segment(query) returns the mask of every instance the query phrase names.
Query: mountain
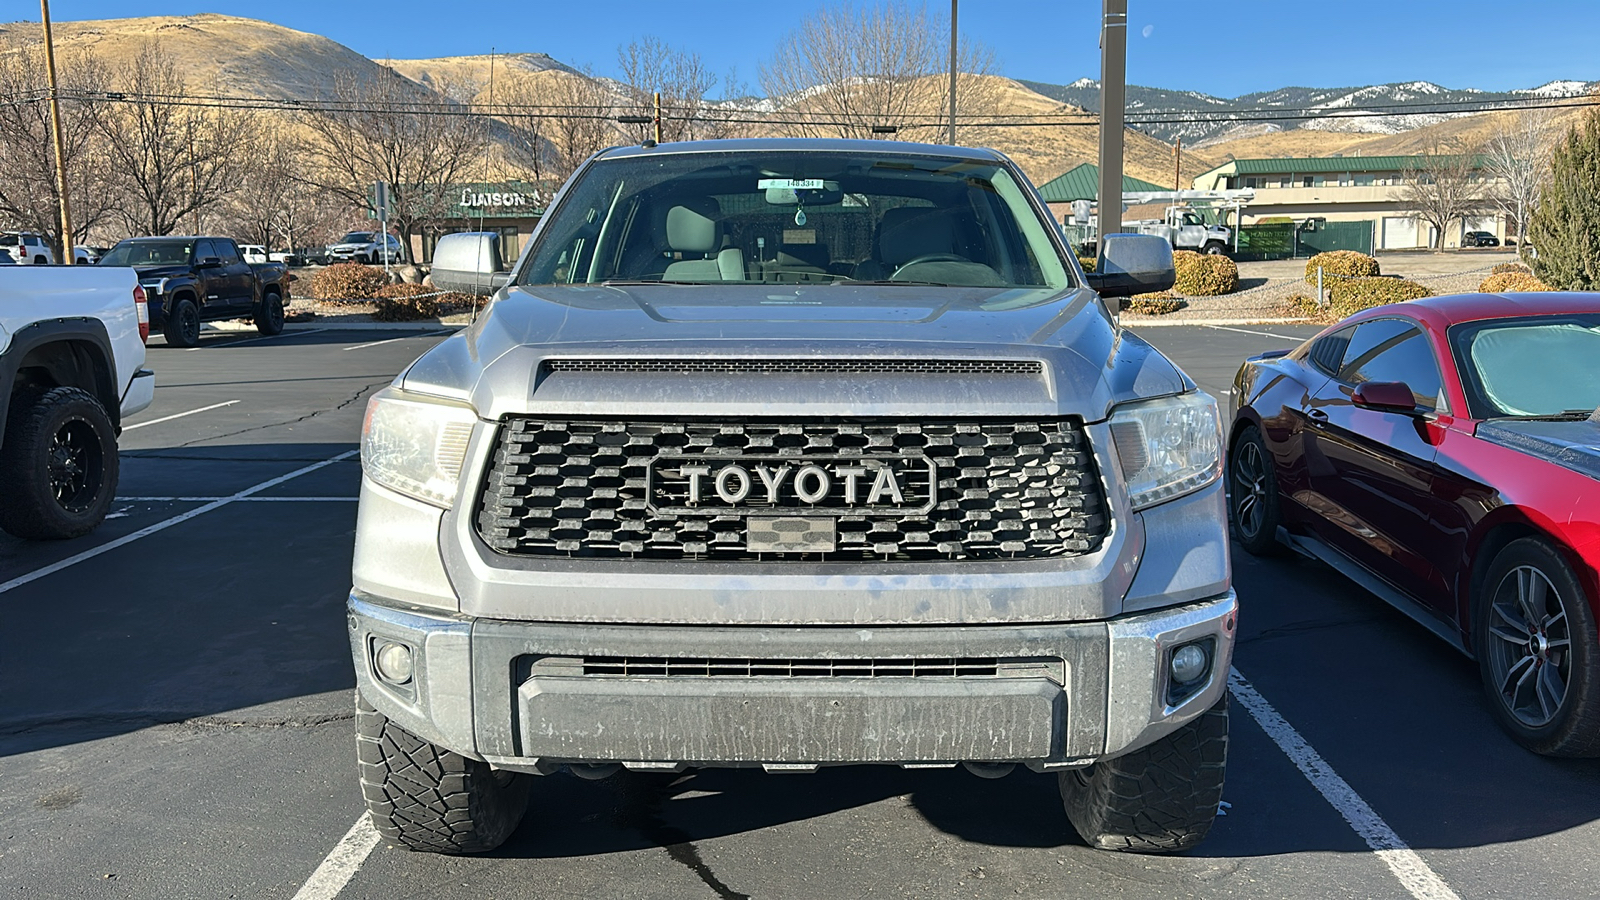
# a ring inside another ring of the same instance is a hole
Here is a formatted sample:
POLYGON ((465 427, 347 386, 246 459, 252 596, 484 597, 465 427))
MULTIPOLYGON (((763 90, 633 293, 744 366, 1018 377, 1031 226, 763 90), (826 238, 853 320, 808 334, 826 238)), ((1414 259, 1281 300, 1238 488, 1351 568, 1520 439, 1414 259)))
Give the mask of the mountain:
MULTIPOLYGON (((1554 81, 1534 88, 1500 92, 1447 88, 1424 80, 1362 87, 1328 88, 1289 87, 1224 99, 1204 93, 1128 85, 1127 108, 1131 120, 1143 110, 1205 115, 1200 122, 1132 124, 1134 128, 1169 143, 1181 137, 1186 147, 1202 148, 1221 141, 1279 131, 1307 130, 1377 134, 1398 134, 1476 113, 1458 111, 1462 103, 1483 103, 1578 96, 1600 89, 1600 82, 1554 81), (1357 111, 1380 112, 1399 103, 1409 107, 1405 114, 1351 117, 1357 111), (1266 122, 1248 120, 1276 110, 1285 111, 1283 117, 1266 122), (1320 114, 1294 115, 1304 110, 1316 110, 1320 114)), ((1027 81, 1020 83, 1045 96, 1097 112, 1099 108, 1099 82, 1085 78, 1066 85, 1027 81)))

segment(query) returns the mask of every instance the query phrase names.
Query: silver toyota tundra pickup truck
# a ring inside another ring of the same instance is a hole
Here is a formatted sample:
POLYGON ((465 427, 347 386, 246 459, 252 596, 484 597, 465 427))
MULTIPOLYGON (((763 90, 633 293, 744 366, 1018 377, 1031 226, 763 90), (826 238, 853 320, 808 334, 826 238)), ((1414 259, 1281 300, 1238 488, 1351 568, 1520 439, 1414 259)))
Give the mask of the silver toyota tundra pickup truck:
POLYGON ((1230 579, 1217 404, 1150 344, 1118 325, 1119 297, 1171 286, 1171 248, 1156 236, 1107 236, 1096 273, 1083 273, 1037 193, 1012 162, 994 151, 893 142, 762 140, 647 145, 598 153, 570 179, 511 270, 497 273, 489 236, 451 235, 436 250, 435 282, 471 276, 496 289, 484 316, 424 355, 370 401, 362 439, 363 477, 347 620, 359 690, 358 745, 362 789, 378 832, 400 846, 449 854, 488 851, 506 839, 524 816, 535 776, 735 766, 796 773, 836 764, 957 767, 995 778, 1016 766, 1056 774, 1067 817, 1092 847, 1147 852, 1185 850, 1205 837, 1221 799, 1227 743, 1226 685, 1238 609, 1230 579))

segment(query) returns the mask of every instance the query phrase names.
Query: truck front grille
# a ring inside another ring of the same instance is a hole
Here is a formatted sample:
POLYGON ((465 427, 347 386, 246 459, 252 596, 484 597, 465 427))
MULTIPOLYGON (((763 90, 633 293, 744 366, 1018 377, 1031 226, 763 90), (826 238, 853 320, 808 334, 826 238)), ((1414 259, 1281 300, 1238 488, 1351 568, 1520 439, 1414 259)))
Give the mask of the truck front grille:
POLYGON ((1110 529, 1106 503, 1083 429, 1074 420, 951 420, 912 422, 896 420, 706 421, 634 421, 509 417, 502 422, 475 516, 478 532, 489 548, 507 555, 589 558, 697 559, 719 561, 910 561, 1022 559, 1076 556, 1096 550, 1110 529), (711 494, 715 473, 731 464, 754 474, 787 467, 793 477, 774 492, 751 474, 749 495, 721 503, 711 494), (801 468, 833 472, 834 494, 808 504, 794 486, 818 488, 824 479, 801 480, 801 468), (867 489, 873 473, 894 468, 905 496, 867 489), (844 496, 840 472, 864 471, 859 492, 844 496), (681 479, 691 467, 706 472, 697 498, 681 479), (793 524, 805 534, 797 544, 781 543, 793 524), (826 534, 823 545, 802 542, 826 534))
POLYGON ((586 676, 645 677, 762 678, 992 677, 999 675, 999 661, 995 658, 962 658, 810 659, 670 658, 648 657, 584 657, 582 673, 586 676))

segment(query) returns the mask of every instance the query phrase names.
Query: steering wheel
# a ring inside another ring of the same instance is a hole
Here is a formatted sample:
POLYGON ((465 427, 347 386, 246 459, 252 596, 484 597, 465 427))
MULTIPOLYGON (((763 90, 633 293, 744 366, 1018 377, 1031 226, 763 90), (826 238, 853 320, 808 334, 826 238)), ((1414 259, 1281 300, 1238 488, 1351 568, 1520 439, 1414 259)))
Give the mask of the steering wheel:
POLYGON ((898 274, 906 269, 919 264, 937 262, 971 262, 964 257, 949 253, 929 253, 914 258, 897 267, 891 277, 898 274))

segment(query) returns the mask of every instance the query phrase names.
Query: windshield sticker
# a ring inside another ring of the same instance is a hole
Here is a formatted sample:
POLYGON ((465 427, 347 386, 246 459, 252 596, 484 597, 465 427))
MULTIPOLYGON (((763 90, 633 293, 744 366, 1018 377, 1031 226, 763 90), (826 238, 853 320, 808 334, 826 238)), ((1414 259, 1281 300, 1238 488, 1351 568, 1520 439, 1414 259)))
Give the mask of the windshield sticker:
POLYGON ((772 178, 758 180, 758 190, 822 190, 825 186, 824 179, 805 179, 772 178))
POLYGON ((782 233, 783 237, 782 243, 792 245, 812 245, 816 243, 816 229, 784 229, 782 233))

